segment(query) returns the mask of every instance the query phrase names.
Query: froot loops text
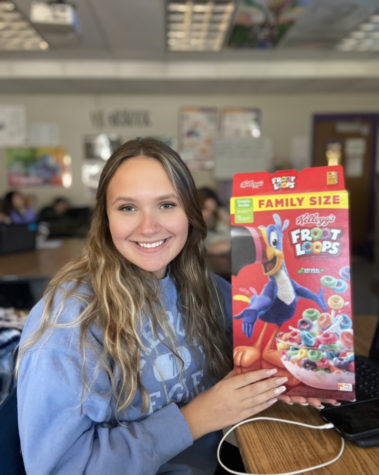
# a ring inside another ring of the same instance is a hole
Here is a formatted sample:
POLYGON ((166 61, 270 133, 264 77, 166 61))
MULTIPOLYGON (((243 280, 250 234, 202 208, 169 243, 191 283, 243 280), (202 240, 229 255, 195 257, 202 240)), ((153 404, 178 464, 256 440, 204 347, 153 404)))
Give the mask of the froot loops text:
POLYGON ((338 255, 340 250, 341 242, 338 241, 342 230, 334 228, 323 228, 315 227, 310 229, 306 228, 299 228, 291 231, 291 241, 295 248, 296 256, 311 254, 318 254, 325 253, 333 255, 338 255))

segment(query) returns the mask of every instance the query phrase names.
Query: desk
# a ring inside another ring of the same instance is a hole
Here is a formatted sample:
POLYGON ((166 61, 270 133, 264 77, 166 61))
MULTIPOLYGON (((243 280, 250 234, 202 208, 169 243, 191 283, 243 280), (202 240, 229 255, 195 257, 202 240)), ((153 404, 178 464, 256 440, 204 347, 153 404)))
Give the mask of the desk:
MULTIPOLYGON (((37 249, 29 251, 0 255, 0 279, 7 280, 18 278, 22 278, 26 279, 33 278, 52 278, 60 268, 69 261, 79 256, 85 242, 84 238, 63 238, 61 246, 55 248, 37 249)), ((207 256, 207 262, 211 270, 230 281, 231 259, 230 254, 224 254, 222 255, 207 256)))
MULTIPOLYGON (((253 473, 284 473, 317 465, 333 458, 338 454, 341 442, 338 434, 332 429, 318 431, 297 426, 270 421, 258 421, 239 427, 235 433, 246 470, 253 473)), ((345 441, 345 449, 340 459, 327 467, 307 472, 316 475, 330 474, 337 475, 373 475, 378 473, 379 461, 379 447, 361 449, 350 442, 345 441)), ((258 415, 283 419, 293 420, 315 425, 320 425, 324 424, 315 408, 297 405, 289 406, 279 401, 271 408, 258 415)))
MULTIPOLYGON (((340 436, 333 430, 324 430, 320 431, 308 429, 297 426, 269 421, 258 421, 238 427, 236 431, 236 437, 244 464, 247 472, 258 473, 277 473, 293 471, 316 465, 334 458, 339 451, 340 443, 340 436)), ((373 475, 379 473, 379 447, 369 448, 360 448, 345 440, 345 449, 341 459, 325 468, 307 472, 316 475, 330 474, 335 475, 373 475)), ((294 420, 320 426, 324 423, 315 408, 296 405, 290 406, 280 401, 273 406, 256 416, 276 417, 282 419, 294 420)), ((355 349, 357 354, 367 354, 378 316, 356 316, 354 321, 355 329, 355 349)))
POLYGON ((77 238, 66 238, 61 240, 62 242, 60 246, 56 248, 37 249, 30 251, 8 254, 0 256, 0 280, 11 280, 22 279, 24 280, 36 278, 52 278, 60 268, 71 260, 78 257, 85 243, 85 239, 77 238))

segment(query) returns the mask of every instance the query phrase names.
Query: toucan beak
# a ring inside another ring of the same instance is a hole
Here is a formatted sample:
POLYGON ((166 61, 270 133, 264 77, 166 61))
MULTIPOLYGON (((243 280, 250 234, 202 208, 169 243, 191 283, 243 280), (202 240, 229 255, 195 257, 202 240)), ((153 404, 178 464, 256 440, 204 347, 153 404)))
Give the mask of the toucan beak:
POLYGON ((265 251, 266 245, 264 242, 261 230, 253 227, 237 226, 231 226, 232 248, 232 275, 238 275, 241 269, 253 263, 262 263, 265 259, 265 251))

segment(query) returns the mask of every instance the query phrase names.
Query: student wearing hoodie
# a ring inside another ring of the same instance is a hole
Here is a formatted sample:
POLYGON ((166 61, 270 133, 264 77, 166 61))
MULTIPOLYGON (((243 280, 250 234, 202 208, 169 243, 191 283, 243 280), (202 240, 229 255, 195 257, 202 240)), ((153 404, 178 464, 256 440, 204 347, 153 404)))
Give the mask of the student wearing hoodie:
POLYGON ((236 376, 232 373, 231 315, 231 295, 229 283, 208 272, 205 262, 204 241, 206 230, 192 176, 180 157, 168 146, 154 139, 147 138, 128 141, 116 151, 106 163, 101 176, 88 239, 81 257, 65 266, 50 283, 42 300, 32 309, 22 334, 18 371, 18 407, 21 444, 27 474, 130 474, 137 475, 162 474, 213 474, 217 468, 216 451, 222 429, 257 413, 274 404, 285 389, 285 379, 276 377, 275 370, 264 369, 236 376))

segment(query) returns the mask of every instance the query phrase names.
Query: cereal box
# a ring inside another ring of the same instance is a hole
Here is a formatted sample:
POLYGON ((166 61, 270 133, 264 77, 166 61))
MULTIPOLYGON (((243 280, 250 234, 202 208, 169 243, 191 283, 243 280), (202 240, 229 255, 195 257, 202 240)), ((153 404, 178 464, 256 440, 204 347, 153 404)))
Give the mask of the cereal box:
POLYGON ((304 169, 300 172, 293 170, 238 174, 234 176, 231 203, 232 247, 232 274, 234 357, 235 371, 242 372, 261 368, 278 367, 278 374, 288 376, 287 395, 348 400, 355 400, 352 298, 351 294, 348 195, 344 183, 343 168, 338 165, 304 169))

